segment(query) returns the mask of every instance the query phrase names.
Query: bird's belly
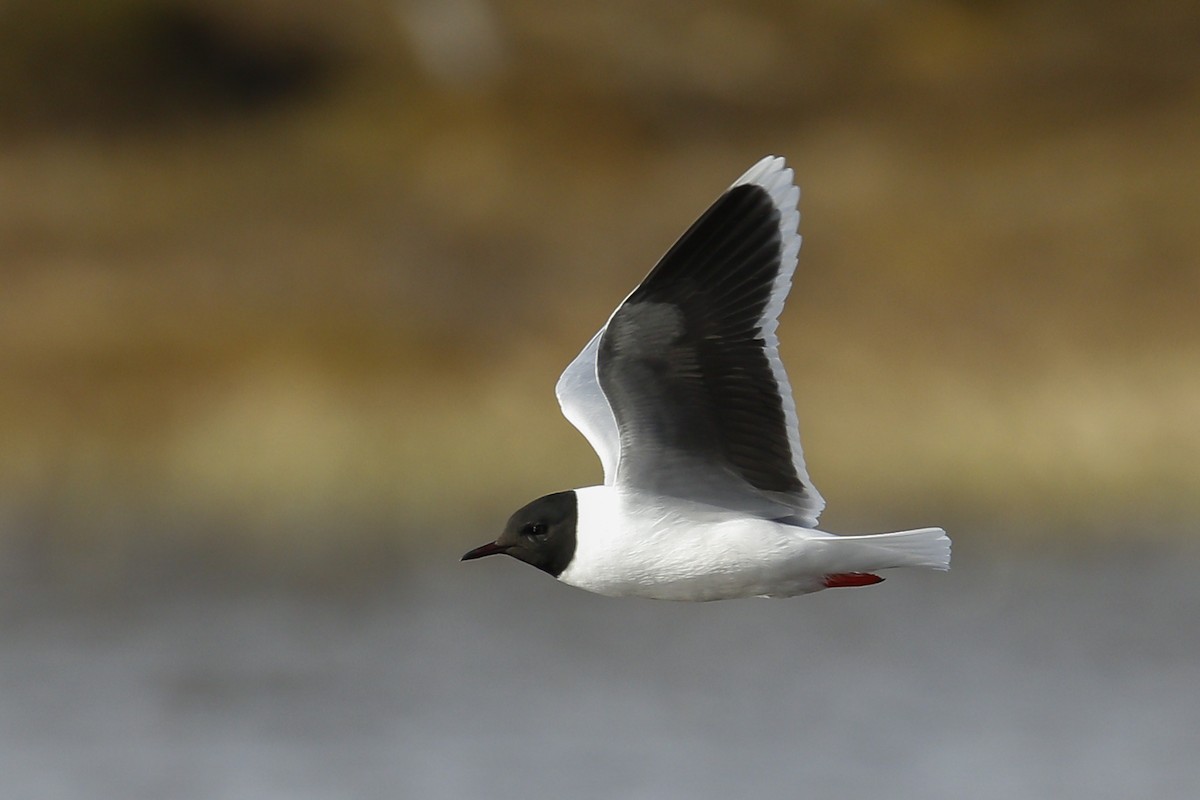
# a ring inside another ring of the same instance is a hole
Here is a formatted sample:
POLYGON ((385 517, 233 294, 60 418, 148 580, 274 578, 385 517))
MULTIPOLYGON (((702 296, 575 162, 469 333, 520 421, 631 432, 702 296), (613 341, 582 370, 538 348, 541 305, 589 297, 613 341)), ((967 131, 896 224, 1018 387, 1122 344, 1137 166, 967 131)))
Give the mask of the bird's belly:
POLYGON ((589 547, 579 547, 570 566, 559 577, 563 582, 592 592, 612 596, 633 596, 676 601, 702 601, 766 595, 789 596, 820 590, 823 573, 814 562, 809 532, 777 525, 765 520, 740 520, 728 522, 693 525, 681 530, 678 526, 651 525, 614 532, 589 547))

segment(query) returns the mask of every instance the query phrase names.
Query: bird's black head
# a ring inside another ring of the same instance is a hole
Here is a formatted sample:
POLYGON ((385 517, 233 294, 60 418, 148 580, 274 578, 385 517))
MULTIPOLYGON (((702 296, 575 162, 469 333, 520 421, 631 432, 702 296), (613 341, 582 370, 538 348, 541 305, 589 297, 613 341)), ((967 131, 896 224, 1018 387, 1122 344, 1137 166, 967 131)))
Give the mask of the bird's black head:
POLYGON ((556 577, 561 574, 573 558, 576 541, 577 503, 574 490, 544 496, 526 505, 511 516, 501 536, 492 543, 486 544, 465 554, 461 560, 469 560, 495 554, 504 553, 538 568, 556 577))

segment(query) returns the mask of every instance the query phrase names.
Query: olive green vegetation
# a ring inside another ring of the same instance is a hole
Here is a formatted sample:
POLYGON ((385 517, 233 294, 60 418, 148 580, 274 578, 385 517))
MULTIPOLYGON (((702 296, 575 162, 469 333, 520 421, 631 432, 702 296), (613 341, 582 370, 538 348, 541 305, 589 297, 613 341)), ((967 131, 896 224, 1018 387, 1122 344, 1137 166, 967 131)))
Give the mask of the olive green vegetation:
POLYGON ((346 548, 372 537, 426 536, 457 547, 534 495, 598 480, 600 470, 585 442, 559 416, 551 388, 560 370, 667 246, 734 177, 766 152, 787 155, 803 188, 801 266, 780 333, 797 396, 810 469, 830 503, 829 528, 936 523, 1019 531, 1026 524, 1146 532, 1200 513, 1200 12, 1192 2, 660 3, 296 3, 121 0, 48 4, 9 2, 0 38, 0 496, 7 535, 109 543, 134 534, 246 544, 277 535, 280 547, 346 548))

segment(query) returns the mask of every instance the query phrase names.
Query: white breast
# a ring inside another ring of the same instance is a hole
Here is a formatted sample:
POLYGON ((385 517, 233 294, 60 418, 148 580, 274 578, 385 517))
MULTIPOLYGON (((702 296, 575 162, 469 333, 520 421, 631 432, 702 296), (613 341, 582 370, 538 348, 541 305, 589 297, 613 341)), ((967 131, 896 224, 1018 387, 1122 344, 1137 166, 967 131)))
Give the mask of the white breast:
POLYGON ((573 586, 611 596, 630 595, 673 600, 707 600, 773 594, 798 594, 822 588, 821 547, 811 547, 812 541, 830 537, 826 533, 749 517, 711 506, 625 492, 607 485, 576 489, 578 512, 575 555, 558 579, 573 586))

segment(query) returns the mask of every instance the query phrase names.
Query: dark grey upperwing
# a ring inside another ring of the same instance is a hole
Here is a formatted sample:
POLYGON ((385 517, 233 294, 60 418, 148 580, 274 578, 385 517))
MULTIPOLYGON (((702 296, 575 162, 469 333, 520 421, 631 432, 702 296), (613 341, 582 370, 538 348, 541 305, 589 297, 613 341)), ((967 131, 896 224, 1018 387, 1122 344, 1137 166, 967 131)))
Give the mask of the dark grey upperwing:
MULTIPOLYGON (((687 231, 613 315, 601 339, 597 364, 598 380, 615 416, 621 444, 617 483, 664 494, 698 499, 770 516, 796 516, 802 524, 814 525, 824 502, 807 481, 791 394, 776 347, 774 324, 788 290, 798 241, 792 218, 791 263, 785 264, 779 193, 753 183, 733 186, 687 231)), ((795 217, 793 188, 791 215, 795 217)))

